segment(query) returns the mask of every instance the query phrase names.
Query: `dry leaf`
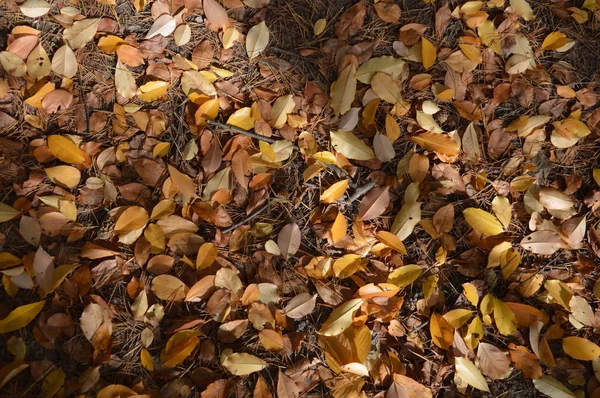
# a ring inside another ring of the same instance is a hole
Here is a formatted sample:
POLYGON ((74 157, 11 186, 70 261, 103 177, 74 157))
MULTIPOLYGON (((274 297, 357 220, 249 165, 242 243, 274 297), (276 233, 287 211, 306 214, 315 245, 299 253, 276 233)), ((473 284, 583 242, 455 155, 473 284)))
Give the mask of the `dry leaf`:
POLYGON ((264 21, 259 24, 252 27, 249 31, 246 40, 246 49, 249 59, 251 60, 255 58, 265 50, 269 42, 269 31, 264 21))

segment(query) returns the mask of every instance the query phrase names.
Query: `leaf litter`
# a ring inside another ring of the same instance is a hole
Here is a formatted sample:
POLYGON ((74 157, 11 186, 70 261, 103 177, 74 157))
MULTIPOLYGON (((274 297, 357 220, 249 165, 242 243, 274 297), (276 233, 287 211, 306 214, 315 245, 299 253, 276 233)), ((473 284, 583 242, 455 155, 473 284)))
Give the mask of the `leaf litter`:
POLYGON ((391 1, 143 0, 68 2, 3 0, 0 27, 7 37, 0 42, 0 180, 4 189, 0 206, 0 331, 6 340, 0 359, 0 389, 36 396, 255 396, 394 396, 491 395, 568 397, 599 394, 600 351, 598 322, 600 233, 597 226, 599 202, 597 59, 600 49, 593 40, 600 4, 596 1, 544 3, 532 0, 443 2, 428 0, 399 3, 391 1))

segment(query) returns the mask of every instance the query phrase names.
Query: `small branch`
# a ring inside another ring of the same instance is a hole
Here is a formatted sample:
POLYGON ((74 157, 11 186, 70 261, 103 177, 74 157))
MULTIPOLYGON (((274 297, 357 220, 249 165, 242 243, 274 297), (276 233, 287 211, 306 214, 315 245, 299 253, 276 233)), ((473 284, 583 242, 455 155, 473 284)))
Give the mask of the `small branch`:
POLYGON ((245 135, 249 137, 264 141, 272 144, 278 141, 270 137, 263 136, 249 131, 244 130, 235 126, 223 123, 218 122, 213 120, 207 120, 206 123, 220 128, 241 134, 245 135))
POLYGON ((79 68, 78 71, 78 85, 80 96, 80 100, 82 101, 84 108, 85 117, 86 123, 87 133, 90 134, 90 118, 85 96, 85 93, 83 89, 83 82, 81 74, 81 68, 79 68))
POLYGON ((364 185, 356 189, 355 191, 346 202, 346 204, 350 204, 356 200, 361 196, 365 194, 372 189, 376 185, 374 182, 370 181, 364 185))
POLYGON ((242 220, 239 221, 235 223, 231 226, 220 230, 222 232, 221 233, 225 234, 247 223, 257 217, 262 213, 269 207, 270 201, 266 201, 268 202, 265 204, 256 211, 242 220))

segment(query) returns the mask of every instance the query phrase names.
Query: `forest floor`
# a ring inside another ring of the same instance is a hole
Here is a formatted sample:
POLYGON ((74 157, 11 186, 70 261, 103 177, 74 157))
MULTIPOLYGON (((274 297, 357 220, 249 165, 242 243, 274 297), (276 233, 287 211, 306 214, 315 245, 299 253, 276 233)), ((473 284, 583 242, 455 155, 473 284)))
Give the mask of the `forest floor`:
POLYGON ((7 397, 374 397, 551 397, 600 396, 599 301, 600 209, 600 0, 529 0, 453 1, 401 0, 0 0, 0 398, 7 397))

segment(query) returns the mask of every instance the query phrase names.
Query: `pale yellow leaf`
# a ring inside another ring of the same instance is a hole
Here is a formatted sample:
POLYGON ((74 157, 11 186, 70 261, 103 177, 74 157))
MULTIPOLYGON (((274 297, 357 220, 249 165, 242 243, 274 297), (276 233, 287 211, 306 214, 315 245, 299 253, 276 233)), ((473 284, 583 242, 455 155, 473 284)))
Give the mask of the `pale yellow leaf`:
POLYGON ((375 155, 372 149, 360 139, 352 133, 340 130, 330 132, 331 138, 331 143, 335 150, 339 152, 349 159, 362 160, 369 160, 375 157, 375 155))
POLYGON ((72 49, 78 49, 84 47, 88 42, 92 40, 97 31, 100 22, 100 18, 88 18, 74 22, 73 25, 63 30, 63 37, 72 49))
POLYGON ((351 63, 340 73, 331 90, 330 101, 330 105, 336 115, 342 115, 350 110, 355 97, 357 82, 356 75, 356 67, 351 63))
POLYGON ((462 357, 455 357, 455 365, 457 374, 463 381, 467 383, 473 387, 483 391, 489 392, 489 387, 484 377, 481 372, 476 365, 466 358, 462 357))
POLYGON ((249 31, 246 40, 246 49, 249 59, 252 60, 265 50, 269 42, 269 31, 264 21, 259 24, 252 27, 249 31))

